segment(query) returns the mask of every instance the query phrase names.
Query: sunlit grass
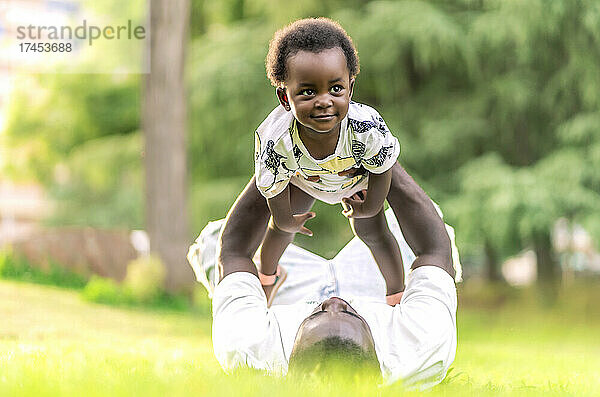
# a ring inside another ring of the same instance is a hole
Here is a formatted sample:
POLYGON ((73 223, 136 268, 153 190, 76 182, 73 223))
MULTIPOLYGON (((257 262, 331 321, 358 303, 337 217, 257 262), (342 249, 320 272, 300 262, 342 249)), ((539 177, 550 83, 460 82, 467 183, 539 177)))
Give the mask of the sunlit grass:
MULTIPOLYGON (((76 292, 48 287, 1 281, 0 289, 0 395, 70 395, 74 396, 165 395, 233 395, 254 396, 277 395, 305 396, 392 395, 416 395, 421 393, 404 391, 399 383, 386 389, 367 383, 323 384, 317 380, 298 382, 264 376, 254 371, 239 371, 232 375, 224 375, 213 356, 210 338, 210 318, 192 313, 113 308, 84 302, 76 292)), ((578 316, 557 310, 543 311, 533 305, 506 305, 497 309, 459 309, 459 346, 456 359, 447 380, 426 394, 437 396, 502 396, 507 395, 600 396, 600 382, 598 374, 600 363, 600 319, 578 316)))

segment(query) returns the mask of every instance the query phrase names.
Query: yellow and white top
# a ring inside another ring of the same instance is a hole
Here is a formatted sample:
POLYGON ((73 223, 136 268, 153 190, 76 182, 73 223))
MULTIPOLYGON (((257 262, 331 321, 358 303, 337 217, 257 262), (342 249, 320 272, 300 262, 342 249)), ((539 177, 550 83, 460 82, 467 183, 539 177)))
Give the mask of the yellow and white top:
POLYGON ((348 113, 341 124, 340 133, 335 151, 329 156, 323 159, 313 158, 300 139, 293 114, 280 106, 274 109, 261 124, 255 132, 255 172, 257 187, 266 198, 271 198, 279 194, 290 182, 310 195, 324 202, 331 204, 339 203, 342 199, 368 187, 368 173, 380 174, 391 168, 400 154, 400 144, 387 127, 383 119, 376 110, 366 105, 350 101, 348 113), (337 173, 362 166, 367 170, 367 174, 352 176, 339 176, 337 173))

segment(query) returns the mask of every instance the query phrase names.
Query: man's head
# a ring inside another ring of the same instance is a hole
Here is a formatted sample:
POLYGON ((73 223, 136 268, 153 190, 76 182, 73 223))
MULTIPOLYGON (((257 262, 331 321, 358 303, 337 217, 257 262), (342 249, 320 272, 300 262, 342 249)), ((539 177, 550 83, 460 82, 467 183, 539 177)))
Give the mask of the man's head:
POLYGON ((337 128, 347 112, 354 85, 355 76, 359 73, 359 63, 357 53, 351 39, 338 23, 325 18, 299 20, 276 32, 270 44, 266 62, 267 74, 273 85, 277 87, 277 95, 280 102, 285 109, 292 112, 302 126, 316 133, 327 133, 338 130, 337 128))
POLYGON ((293 374, 300 374, 317 372, 321 375, 332 375, 332 371, 351 373, 358 373, 363 376, 380 376, 380 369, 370 328, 364 319, 344 300, 336 297, 325 300, 303 321, 298 330, 289 362, 289 372, 293 374))

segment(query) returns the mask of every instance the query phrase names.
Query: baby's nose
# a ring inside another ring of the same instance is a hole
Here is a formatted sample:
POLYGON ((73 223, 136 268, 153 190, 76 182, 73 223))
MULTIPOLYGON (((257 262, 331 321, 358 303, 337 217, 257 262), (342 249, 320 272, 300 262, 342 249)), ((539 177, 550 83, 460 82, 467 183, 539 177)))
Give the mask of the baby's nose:
POLYGON ((349 308, 348 307, 347 303, 343 300, 339 298, 335 297, 333 297, 323 302, 322 306, 322 310, 324 311, 335 312, 340 312, 345 311, 349 308))
POLYGON ((333 102, 329 96, 330 95, 324 95, 322 96, 318 96, 315 101, 314 103, 316 108, 325 108, 333 106, 333 102))

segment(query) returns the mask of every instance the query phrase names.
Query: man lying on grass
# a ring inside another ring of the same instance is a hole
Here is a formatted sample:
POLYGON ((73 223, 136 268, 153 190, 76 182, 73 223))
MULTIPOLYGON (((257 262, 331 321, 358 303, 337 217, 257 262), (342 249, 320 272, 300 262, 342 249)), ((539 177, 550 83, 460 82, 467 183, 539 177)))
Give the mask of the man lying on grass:
POLYGON ((279 263, 287 272, 287 280, 281 286, 271 307, 267 307, 267 300, 259 279, 253 258, 263 238, 270 215, 266 200, 258 191, 253 178, 238 198, 224 221, 211 222, 191 248, 188 257, 199 280, 206 285, 213 298, 213 344, 216 358, 225 370, 246 366, 277 374, 296 372, 321 373, 328 370, 333 360, 350 371, 365 371, 374 367, 388 384, 400 380, 408 387, 427 388, 441 382, 454 359, 456 348, 456 313, 457 305, 451 243, 444 224, 431 201, 400 165, 392 167, 392 182, 388 198, 397 201, 389 204, 397 213, 387 212, 387 222, 401 249, 404 264, 411 264, 406 289, 399 304, 390 307, 385 300, 385 282, 367 246, 355 237, 333 260, 326 260, 294 245, 287 248, 279 263))

